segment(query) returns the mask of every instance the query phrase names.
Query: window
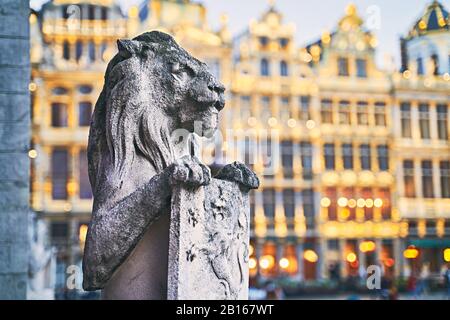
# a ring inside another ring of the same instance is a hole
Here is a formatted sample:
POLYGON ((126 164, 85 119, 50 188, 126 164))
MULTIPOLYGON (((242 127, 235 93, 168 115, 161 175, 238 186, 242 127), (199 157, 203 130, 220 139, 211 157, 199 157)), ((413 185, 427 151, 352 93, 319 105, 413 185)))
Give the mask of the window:
POLYGON ((51 222, 50 228, 50 232, 52 240, 61 241, 65 241, 67 238, 69 234, 69 230, 68 225, 66 222, 51 222))
POLYGON ((91 93, 93 89, 92 86, 88 85, 80 85, 78 88, 79 93, 83 94, 87 94, 91 93))
POLYGON ((68 126, 67 115, 67 105, 63 103, 52 103, 51 106, 51 123, 52 127, 66 127, 68 126))
POLYGON ((282 141, 281 144, 281 162, 283 170, 284 177, 287 178, 292 178, 293 176, 293 145, 292 141, 282 141))
POLYGON ((308 96, 301 96, 300 99, 300 112, 299 116, 300 120, 306 121, 310 119, 310 97, 308 96))
POLYGON ((385 171, 389 170, 389 153, 388 146, 386 145, 378 145, 377 148, 378 164, 379 168, 381 171, 385 171))
POLYGON ((423 59, 419 57, 416 61, 417 65, 417 74, 420 75, 424 75, 424 70, 423 59))
POLYGON ((300 145, 301 161, 302 167, 302 171, 303 179, 308 180, 312 180, 313 176, 312 167, 312 161, 313 163, 312 157, 313 153, 312 150, 312 146, 310 142, 301 142, 300 145))
POLYGON ((51 169, 52 191, 52 198, 56 200, 63 200, 67 199, 68 195, 67 191, 68 173, 68 151, 64 149, 54 149, 51 156, 51 169))
POLYGON ((273 154, 273 150, 272 149, 274 146, 270 138, 269 138, 261 140, 260 143, 260 153, 262 158, 264 169, 264 176, 267 177, 272 177, 273 175, 273 168, 275 165, 275 163, 272 158, 273 154))
POLYGON ((257 146, 254 140, 247 136, 248 137, 245 137, 244 147, 245 149, 243 150, 244 156, 244 162, 248 167, 252 168, 256 161, 257 151, 257 146))
POLYGON ((339 123, 342 124, 349 124, 351 123, 350 112, 350 102, 348 101, 340 101, 339 106, 339 123))
POLYGON ((280 100, 280 117, 283 121, 287 121, 288 119, 292 118, 291 110, 290 105, 290 101, 289 97, 281 97, 280 100))
POLYGON ((68 94, 68 90, 66 88, 62 87, 56 87, 52 89, 52 94, 55 95, 66 95, 68 94))
POLYGON ((353 169, 353 149, 352 144, 343 144, 342 147, 342 152, 344 169, 353 169))
POLYGON ((306 220, 307 228, 310 229, 314 229, 315 218, 314 201, 314 193, 313 189, 306 189, 302 191, 303 209, 306 220))
POLYGON ((91 187, 89 182, 88 169, 88 162, 86 149, 79 152, 79 195, 80 199, 91 199, 92 197, 91 187))
POLYGON ((260 64, 260 70, 261 76, 268 76, 270 75, 269 68, 269 63, 267 59, 266 58, 262 58, 260 64))
POLYGON ((95 18, 95 10, 96 6, 94 5, 88 5, 88 19, 90 20, 94 20, 95 18))
POLYGON ((68 60, 70 60, 70 45, 68 41, 66 39, 63 43, 63 59, 68 60))
POLYGON ((88 53, 90 62, 94 62, 96 59, 96 50, 95 43, 92 41, 90 41, 88 45, 88 53))
POLYGON ((438 138, 441 140, 448 140, 448 113, 447 105, 443 104, 438 104, 437 107, 437 120, 438 134, 438 138))
POLYGON ((434 197, 433 184, 433 177, 432 162, 428 160, 424 160, 426 161, 422 161, 422 189, 423 197, 426 198, 432 198, 434 197))
POLYGON ((357 77, 364 78, 368 77, 367 76, 367 61, 364 59, 356 59, 357 75, 357 77))
POLYGON ((284 189, 283 192, 283 203, 285 215, 288 218, 293 218, 295 214, 295 193, 293 189, 284 189))
POLYGON ((284 49, 288 46, 289 42, 289 39, 285 38, 281 38, 279 39, 280 47, 284 49))
POLYGON ((432 69, 433 75, 439 75, 439 59, 437 55, 436 54, 432 54, 434 55, 431 55, 431 58, 433 70, 432 69))
POLYGON ((262 121, 265 122, 269 121, 268 120, 272 115, 270 103, 270 97, 266 96, 263 96, 261 99, 261 112, 260 116, 262 121))
POLYGON ((80 102, 79 105, 79 126, 89 126, 90 124, 92 110, 92 106, 91 102, 80 102))
POLYGON ((404 193, 405 197, 410 198, 414 198, 415 196, 415 192, 414 171, 414 165, 413 161, 409 160, 404 160, 403 163, 404 186, 404 193))
POLYGON ((348 58, 343 57, 339 57, 341 58, 338 58, 338 75, 341 76, 349 76, 349 63, 348 58))
POLYGON ((386 126, 386 104, 383 102, 376 102, 374 112, 375 110, 375 125, 378 126, 386 126))
POLYGON ((77 62, 79 62, 80 59, 82 55, 83 51, 83 44, 79 39, 76 43, 76 53, 75 57, 77 62))
POLYGON ((441 161, 440 164, 440 173, 441 193, 441 197, 444 198, 450 198, 450 161, 441 161))
POLYGON ((260 45, 263 47, 267 46, 269 41, 268 37, 262 36, 264 37, 260 37, 259 39, 260 43, 260 45))
POLYGON ((321 101, 321 122, 330 124, 333 123, 332 100, 325 99, 321 101))
MULTIPOLYGON (((106 42, 104 42, 101 44, 100 51, 101 59, 105 62, 107 62, 107 56, 105 53, 107 49, 108 45, 106 42)), ((215 75, 220 74, 220 66, 218 71, 217 66, 213 64, 214 65, 210 65, 210 69, 213 74, 215 75)))
POLYGON ((324 145, 324 155, 325 169, 328 170, 334 170, 335 168, 335 148, 334 144, 329 144, 329 143, 324 145))
POLYGON ((419 107, 419 122, 421 137, 423 139, 430 139, 430 133, 429 112, 429 108, 428 104, 420 104, 419 107))
POLYGON ((263 205, 265 216, 268 218, 274 218, 275 210, 275 193, 274 189, 264 189, 263 192, 263 205))
POLYGON ((108 20, 108 7, 106 7, 102 6, 101 9, 101 20, 105 21, 108 20))
POLYGON ((250 96, 241 96, 240 99, 240 115, 242 120, 244 121, 248 121, 248 117, 249 119, 251 116, 251 100, 250 96))
POLYGON ((400 107, 401 117, 401 129, 402 137, 405 138, 411 138, 412 136, 411 123, 411 107, 410 103, 404 103, 406 102, 402 103, 401 103, 400 107))
POLYGON ((357 117, 358 125, 368 125, 368 103, 363 101, 359 101, 358 103, 357 101, 357 117))
POLYGON ((371 152, 370 145, 368 144, 363 144, 361 145, 360 146, 360 155, 361 169, 364 170, 371 170, 371 152))
POLYGON ((337 219, 337 205, 336 207, 337 201, 337 192, 336 188, 332 187, 327 187, 324 192, 324 196, 330 199, 330 204, 328 207, 328 219, 333 221, 337 219))
POLYGON ((280 62, 280 75, 283 77, 287 77, 288 75, 288 66, 286 62, 286 60, 285 62, 284 60, 280 62))

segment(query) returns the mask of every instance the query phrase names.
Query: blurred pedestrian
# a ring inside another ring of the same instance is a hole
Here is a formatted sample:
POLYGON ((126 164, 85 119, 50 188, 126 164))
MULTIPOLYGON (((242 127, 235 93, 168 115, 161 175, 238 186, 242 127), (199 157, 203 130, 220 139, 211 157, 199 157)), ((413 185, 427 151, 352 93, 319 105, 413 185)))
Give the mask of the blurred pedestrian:
POLYGON ((427 291, 428 287, 428 281, 430 274, 429 268, 429 264, 427 263, 422 266, 418 281, 416 287, 415 293, 414 294, 415 298, 419 298, 420 297, 427 291))
POLYGON ((447 263, 446 269, 443 274, 444 281, 444 285, 446 297, 446 299, 449 299, 450 301, 450 262, 448 265, 447 263))

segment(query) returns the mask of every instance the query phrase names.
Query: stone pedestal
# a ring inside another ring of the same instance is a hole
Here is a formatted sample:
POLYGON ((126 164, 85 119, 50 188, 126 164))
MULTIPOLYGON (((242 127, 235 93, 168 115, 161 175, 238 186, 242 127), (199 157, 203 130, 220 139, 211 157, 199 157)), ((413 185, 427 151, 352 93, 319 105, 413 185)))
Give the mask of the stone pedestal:
POLYGON ((248 299, 248 272, 250 217, 248 194, 241 191, 237 183, 213 179, 211 184, 205 187, 200 187, 194 191, 179 187, 173 191, 169 242, 168 299, 216 299, 221 300, 248 299))

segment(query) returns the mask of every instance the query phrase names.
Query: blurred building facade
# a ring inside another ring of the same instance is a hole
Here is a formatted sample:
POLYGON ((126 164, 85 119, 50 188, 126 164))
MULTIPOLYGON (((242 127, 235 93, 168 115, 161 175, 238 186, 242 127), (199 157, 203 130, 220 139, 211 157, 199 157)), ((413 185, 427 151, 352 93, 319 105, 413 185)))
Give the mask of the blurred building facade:
POLYGON ((298 48, 295 43, 295 25, 284 23, 282 14, 272 5, 241 34, 232 37, 227 26, 227 16, 222 16, 219 30, 212 30, 207 21, 207 10, 202 4, 186 0, 161 0, 145 1, 124 15, 114 0, 53 0, 30 15, 31 36, 33 123, 31 200, 33 209, 47 222, 50 230, 49 242, 59 247, 57 285, 65 295, 67 266, 80 264, 92 199, 87 173, 86 147, 91 112, 102 87, 107 62, 116 52, 116 38, 132 37, 147 30, 157 29, 170 33, 195 56, 206 62, 228 89, 227 106, 223 111, 221 126, 226 141, 220 147, 227 156, 245 162, 261 176, 261 188, 251 194, 252 224, 251 275, 266 278, 286 276, 300 281, 357 275, 362 266, 379 263, 388 274, 402 275, 421 261, 430 262, 432 271, 437 271, 444 262, 443 249, 450 247, 450 157, 448 104, 450 100, 450 37, 448 12, 436 0, 431 3, 409 33, 400 41, 403 61, 401 71, 378 69, 375 63, 376 38, 364 25, 354 6, 349 5, 335 29, 324 33, 313 43, 298 48), (419 255, 416 259, 406 259, 405 250, 413 244, 419 255))

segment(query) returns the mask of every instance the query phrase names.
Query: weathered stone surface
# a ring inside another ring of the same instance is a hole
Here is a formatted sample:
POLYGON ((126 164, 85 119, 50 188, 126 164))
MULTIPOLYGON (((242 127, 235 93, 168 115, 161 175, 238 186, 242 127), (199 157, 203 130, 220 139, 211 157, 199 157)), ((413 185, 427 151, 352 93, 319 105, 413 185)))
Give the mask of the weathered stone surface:
POLYGON ((28 26, 29 4, 27 0, 0 0, 0 45, 2 49, 0 55, 0 299, 25 299, 27 287, 28 253, 27 231, 29 196, 29 159, 27 155, 30 138, 29 97, 28 86, 30 77, 29 58, 29 43, 28 26))
POLYGON ((249 230, 250 214, 248 198, 248 192, 242 191, 237 183, 213 179, 210 185, 193 190, 180 187, 174 190, 172 197, 169 251, 168 299, 193 299, 210 300, 248 299, 248 269, 249 247, 249 230))
MULTIPOLYGON (((167 271, 170 204, 173 188, 197 189, 211 182, 211 171, 186 149, 189 134, 195 130, 199 135, 210 135, 217 128, 219 111, 224 107, 224 88, 210 72, 205 64, 192 57, 167 34, 155 31, 140 35, 132 40, 118 40, 119 53, 110 61, 106 72, 104 87, 96 105, 90 130, 88 149, 89 173, 94 199, 92 220, 88 230, 83 262, 83 286, 85 290, 95 290, 104 288, 103 297, 107 299, 167 299, 167 271), (175 131, 182 141, 174 138, 175 131)), ((254 187, 257 177, 242 165, 234 165, 235 170, 225 170, 220 179, 237 181, 244 190, 254 187)))

